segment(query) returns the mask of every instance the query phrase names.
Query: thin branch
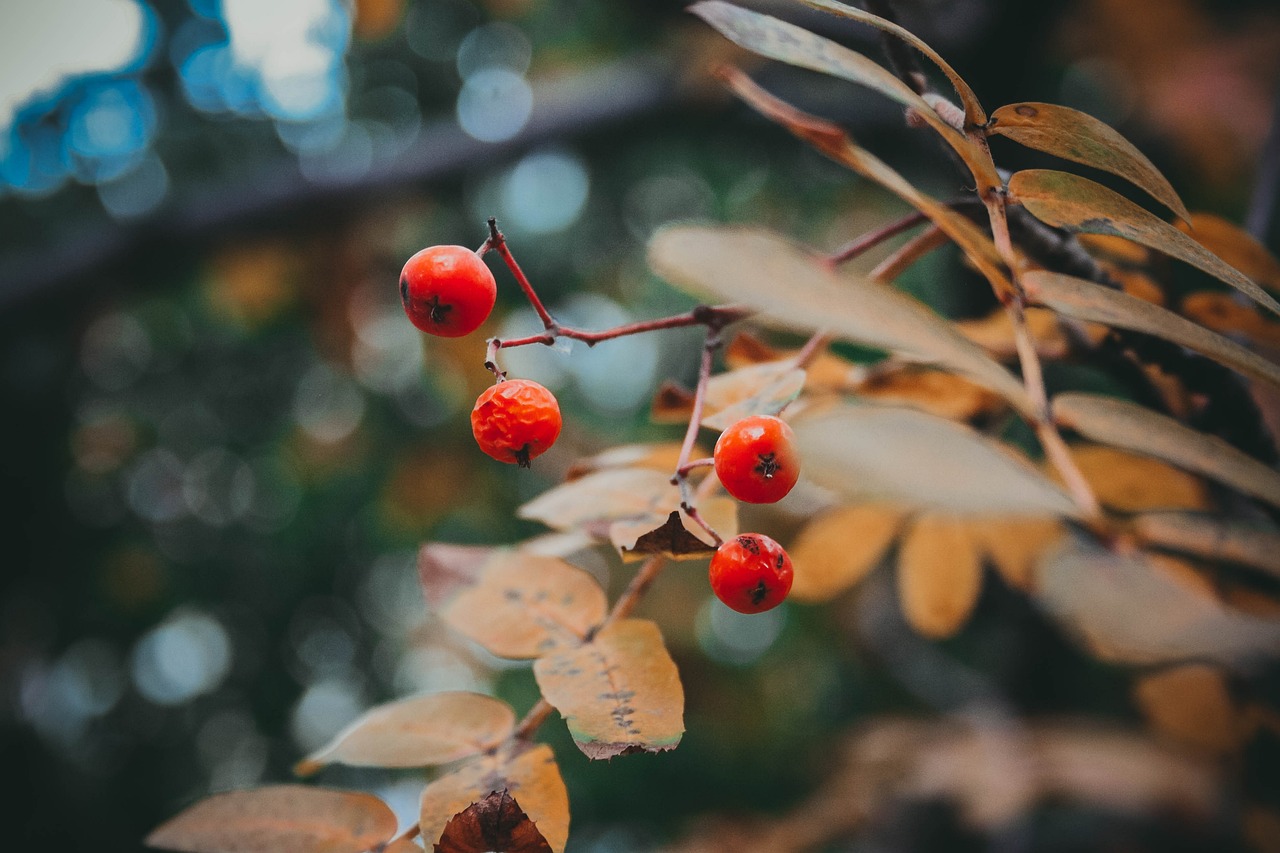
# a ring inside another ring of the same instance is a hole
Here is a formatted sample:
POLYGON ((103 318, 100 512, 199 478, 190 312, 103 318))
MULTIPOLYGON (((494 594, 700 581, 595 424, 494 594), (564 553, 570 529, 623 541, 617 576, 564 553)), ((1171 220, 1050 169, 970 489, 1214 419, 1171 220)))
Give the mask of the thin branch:
POLYGON ((696 507, 696 501, 690 489, 687 475, 693 448, 701 425, 706 389, 711 374, 714 352, 721 344, 719 327, 709 326, 703 347, 698 380, 694 396, 692 411, 672 481, 680 489, 681 507, 685 514, 711 536, 717 548, 724 540, 701 516, 696 507))
POLYGON ((869 277, 874 280, 888 283, 893 281, 904 272, 927 254, 947 244, 950 240, 945 233, 935 226, 932 226, 912 239, 886 258, 869 273, 869 277))
POLYGON ((546 329, 550 330, 556 326, 555 322, 509 250, 505 237, 497 227, 496 218, 490 217, 487 221, 490 233, 489 237, 476 253, 482 256, 486 251, 497 250, 546 329))
POLYGON ((857 257, 873 247, 926 221, 927 217, 923 212, 915 211, 898 220, 864 234, 848 243, 828 256, 827 263, 834 266, 844 263, 857 257))

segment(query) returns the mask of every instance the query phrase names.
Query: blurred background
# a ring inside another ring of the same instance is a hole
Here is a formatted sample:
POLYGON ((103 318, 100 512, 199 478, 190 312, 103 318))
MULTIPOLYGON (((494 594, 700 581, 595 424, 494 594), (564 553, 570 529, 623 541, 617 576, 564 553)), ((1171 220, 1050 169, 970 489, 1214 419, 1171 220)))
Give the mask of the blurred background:
MULTIPOLYGON (((830 248, 903 212, 896 203, 727 99, 706 72, 734 54, 676 2, 644 0, 48 0, 0 3, 0 531, 0 751, 6 768, 1 813, 15 849, 134 849, 156 823, 206 792, 289 779, 289 766, 370 705, 419 690, 496 691, 523 712, 537 696, 527 667, 504 666, 451 635, 425 610, 415 571, 421 541, 508 542, 540 532, 513 513, 578 457, 625 441, 677 439, 680 429, 649 424, 648 401, 661 379, 692 380, 698 335, 645 336, 573 352, 512 353, 507 368, 553 386, 570 417, 562 444, 530 473, 493 465, 472 446, 466 414, 483 384, 483 337, 537 329, 505 270, 497 269, 501 303, 489 327, 466 341, 425 340, 402 316, 395 284, 403 260, 429 243, 480 245, 495 214, 526 271, 559 317, 590 327, 681 311, 689 304, 646 271, 642 247, 658 224, 688 218, 762 223, 830 248)), ((832 767, 832 741, 853 724, 887 712, 950 712, 981 693, 1022 714, 1086 714, 1138 727, 1129 671, 1092 662, 1017 594, 990 582, 973 623, 944 644, 916 639, 894 613, 887 588, 818 609, 791 605, 747 621, 713 603, 698 563, 672 569, 645 607, 661 620, 689 692, 686 739, 678 751, 592 766, 550 725, 575 810, 571 850, 636 851, 683 836, 704 812, 779 813, 802 801, 832 767)), ((1261 222, 1256 181, 1280 81, 1280 11, 1271 0, 901 0, 902 20, 963 72, 987 105, 1040 99, 1082 108, 1119 127, 1168 174, 1190 207, 1261 222)), ((971 829, 946 802, 924 798, 881 818, 850 849, 1234 849, 1246 846, 1238 811, 1280 805, 1280 744, 1273 731, 1232 757, 1235 817, 1197 822, 1063 802, 995 838, 971 829)), ((948 161, 888 103, 851 86, 776 67, 751 67, 774 91, 842 123, 922 186, 945 198, 964 189, 948 161)), ((990 299, 946 251, 911 270, 903 285, 955 317, 981 313, 990 299)), ((324 784, 375 790, 411 821, 421 775, 329 769, 324 784)), ((753 4, 880 56, 869 32, 770 1, 753 4)), ((1264 814, 1249 837, 1278 839, 1264 814)), ((996 151, 1004 166, 1023 163, 1012 147, 996 151)), ((602 555, 596 570, 626 577, 602 555)))

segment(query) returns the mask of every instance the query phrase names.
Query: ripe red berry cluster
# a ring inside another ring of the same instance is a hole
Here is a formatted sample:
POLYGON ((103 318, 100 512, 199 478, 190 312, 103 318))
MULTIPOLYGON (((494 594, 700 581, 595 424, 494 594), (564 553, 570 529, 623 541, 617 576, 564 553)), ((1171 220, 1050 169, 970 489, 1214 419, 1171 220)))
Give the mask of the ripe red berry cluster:
MULTIPOLYGON (((403 307, 411 322, 422 331, 443 337, 461 337, 478 329, 489 316, 496 302, 496 279, 478 254, 462 246, 433 246, 416 253, 404 266, 399 283, 403 307)), ((538 382, 522 379, 502 379, 479 395, 471 414, 472 432, 482 451, 496 460, 525 466, 552 446, 561 431, 562 421, 556 397, 538 382)), ((716 443, 713 462, 717 476, 729 495, 748 503, 773 503, 785 497, 797 482, 800 467, 791 427, 775 416, 755 416, 741 419, 724 431, 716 443)), ((793 573, 790 557, 772 538, 749 532, 721 544, 710 561, 709 580, 715 595, 730 608, 743 613, 759 613, 779 605, 790 591, 793 573)))
MULTIPOLYGON (((460 337, 475 331, 489 316, 496 302, 496 283, 493 275, 476 252, 461 246, 434 246, 422 250, 411 257, 402 270, 399 284, 403 307, 411 322, 422 331, 443 337, 460 337)), ((558 437, 562 423, 557 400, 548 389, 533 380, 503 380, 485 390, 476 401, 471 414, 473 434, 482 451, 496 460, 529 468, 530 461, 545 452, 558 437)))

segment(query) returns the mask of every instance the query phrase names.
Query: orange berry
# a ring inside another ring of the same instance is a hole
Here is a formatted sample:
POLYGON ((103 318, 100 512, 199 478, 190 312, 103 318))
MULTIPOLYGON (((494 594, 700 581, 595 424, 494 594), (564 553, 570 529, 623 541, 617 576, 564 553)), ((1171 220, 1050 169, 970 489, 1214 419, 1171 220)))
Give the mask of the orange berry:
POLYGON ((475 252, 465 247, 444 245, 426 248, 413 255, 404 266, 399 281, 400 293, 405 311, 412 323, 423 332, 446 337, 459 337, 471 333, 487 319, 496 302, 496 281, 488 267, 475 252))
POLYGON ((557 400, 551 392, 539 383, 530 380, 514 379, 499 382, 485 390, 477 400, 471 414, 473 434, 482 451, 498 461, 529 467, 530 461, 550 448, 560 433, 562 421, 557 400))
POLYGON ((800 459, 794 444, 794 433, 785 422, 774 416, 752 416, 737 421, 722 433, 714 448, 714 465, 717 476, 729 494, 741 501, 749 503, 773 503, 786 496, 797 482, 800 471, 800 459))
POLYGON ((725 541, 717 550, 710 561, 709 578, 713 592, 724 604, 736 611, 749 614, 762 612, 777 606, 787 597, 793 583, 793 569, 791 561, 783 548, 774 540, 761 534, 749 533, 725 541))

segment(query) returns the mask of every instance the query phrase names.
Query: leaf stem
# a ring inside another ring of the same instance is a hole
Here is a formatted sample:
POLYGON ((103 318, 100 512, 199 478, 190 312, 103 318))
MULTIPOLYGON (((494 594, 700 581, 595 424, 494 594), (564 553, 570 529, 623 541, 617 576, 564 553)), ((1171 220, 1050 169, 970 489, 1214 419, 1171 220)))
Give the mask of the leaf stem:
POLYGON ((703 346, 698 381, 695 391, 691 415, 672 480, 680 489, 681 509, 710 536, 717 547, 723 543, 723 539, 701 516, 697 510, 695 498, 690 488, 687 474, 691 467, 690 460, 701 424, 706 390, 712 368, 714 351, 721 345, 720 330, 719 326, 708 326, 703 346))
POLYGON ((923 212, 915 211, 900 219, 861 235, 843 246, 828 256, 827 263, 833 267, 853 259, 881 243, 926 221, 927 217, 923 212))
POLYGON ((476 252, 481 256, 491 249, 499 253, 524 293, 530 304, 538 315, 545 328, 550 329, 556 325, 554 320, 514 258, 501 231, 497 227, 495 217, 490 217, 487 221, 490 233, 484 244, 476 252))

